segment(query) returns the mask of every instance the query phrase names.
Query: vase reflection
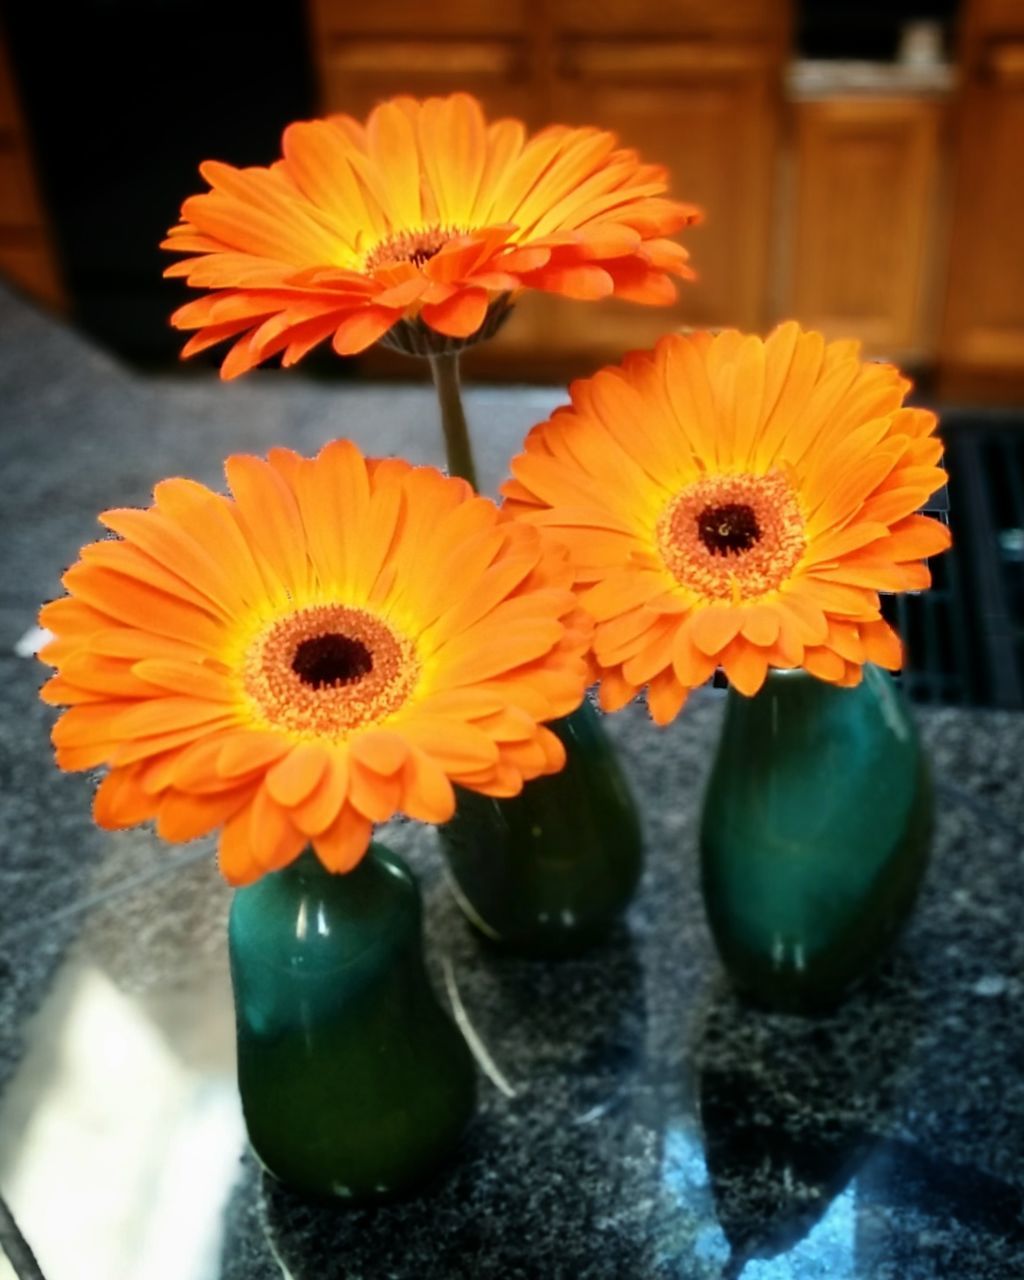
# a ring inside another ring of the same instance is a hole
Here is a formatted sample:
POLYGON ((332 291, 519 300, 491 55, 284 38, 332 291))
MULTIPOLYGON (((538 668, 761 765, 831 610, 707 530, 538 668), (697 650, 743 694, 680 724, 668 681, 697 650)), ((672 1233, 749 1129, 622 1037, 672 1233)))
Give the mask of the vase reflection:
POLYGON ((644 1084, 647 1029, 642 971, 629 933, 621 927, 587 957, 548 967, 476 945, 464 935, 454 959, 468 1022, 510 1087, 507 1091, 482 1077, 479 1111, 458 1154, 440 1176, 389 1206, 345 1206, 312 1200, 250 1168, 233 1210, 243 1234, 255 1214, 270 1253, 286 1277, 334 1276, 339 1259, 360 1260, 367 1275, 416 1276, 417 1280, 448 1280, 467 1274, 481 1280, 505 1280, 514 1275, 585 1275, 600 1254, 612 1274, 628 1277, 646 1275, 645 1239, 616 1225, 616 1214, 648 1204, 654 1172, 645 1159, 648 1127, 638 1124, 636 1093, 644 1084))
POLYGON ((923 1017, 912 978, 901 964, 870 979, 838 1013, 814 1023, 786 1016, 754 1014, 722 984, 714 994, 698 1027, 693 1049, 697 1099, 709 1183, 718 1220, 728 1248, 722 1275, 738 1278, 750 1261, 788 1258, 798 1247, 802 1256, 814 1254, 823 1274, 856 1276, 853 1179, 890 1123, 906 1077, 903 1071, 923 1017), (850 1230, 838 1228, 848 1218, 850 1230))

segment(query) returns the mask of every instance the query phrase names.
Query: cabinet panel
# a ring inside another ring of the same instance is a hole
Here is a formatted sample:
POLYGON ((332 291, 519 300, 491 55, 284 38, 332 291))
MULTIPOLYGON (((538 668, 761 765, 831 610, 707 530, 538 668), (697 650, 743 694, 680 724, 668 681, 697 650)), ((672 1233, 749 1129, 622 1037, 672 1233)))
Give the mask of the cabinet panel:
POLYGON ((688 0, 684 3, 674 3, 670 0, 633 0, 628 5, 619 0, 549 0, 552 24, 558 30, 594 33, 649 34, 713 34, 743 36, 787 29, 789 20, 788 5, 780 0, 688 0))
POLYGON ((602 73, 559 80, 555 90, 556 115, 572 123, 595 123, 614 130, 625 144, 637 148, 647 160, 663 163, 669 171, 671 194, 702 207, 706 220, 683 234, 699 281, 680 285, 680 302, 674 310, 607 307, 574 322, 578 332, 585 325, 588 336, 612 347, 639 346, 676 324, 759 327, 764 320, 764 294, 779 113, 777 89, 770 69, 741 50, 724 51, 721 61, 694 59, 693 45, 663 49, 660 73, 650 71, 654 56, 644 51, 648 74, 628 75, 636 63, 636 50, 626 52, 626 65, 613 66, 614 50, 603 52, 602 73))
POLYGON ((927 99, 886 100, 851 98, 795 105, 796 175, 790 254, 792 271, 783 311, 832 336, 858 337, 875 353, 907 356, 931 347, 933 319, 929 293, 932 268, 933 215, 940 178, 940 140, 945 108, 941 102, 927 99))
POLYGON ((370 4, 355 3, 351 0, 310 0, 310 18, 315 31, 389 34, 399 39, 412 35, 435 36, 455 33, 462 34, 515 33, 526 29, 536 8, 535 0, 505 0, 501 3, 493 3, 489 0, 449 0, 428 4, 421 0, 377 0, 370 4))
POLYGON ((420 97, 463 90, 479 96, 490 117, 513 114, 530 118, 535 97, 531 90, 530 60, 527 48, 521 42, 494 40, 391 41, 334 36, 320 49, 322 104, 325 111, 341 111, 359 116, 365 115, 377 102, 394 95, 407 94, 420 97))
POLYGON ((1024 184, 1024 77, 1018 80, 997 80, 969 85, 963 100, 949 289, 942 346, 942 364, 947 371, 965 367, 983 371, 1012 370, 1024 384, 1024 242, 1024 225, 1019 208, 1024 184))
POLYGON ((682 41, 674 40, 652 41, 647 40, 607 41, 566 38, 559 42, 560 56, 556 71, 563 77, 626 83, 654 79, 679 83, 679 78, 700 79, 757 72, 764 66, 764 51, 758 44, 718 43, 698 40, 682 41))
POLYGON ((970 30, 970 38, 988 34, 1024 34, 1024 2, 1020 0, 968 0, 967 9, 967 24, 970 30))

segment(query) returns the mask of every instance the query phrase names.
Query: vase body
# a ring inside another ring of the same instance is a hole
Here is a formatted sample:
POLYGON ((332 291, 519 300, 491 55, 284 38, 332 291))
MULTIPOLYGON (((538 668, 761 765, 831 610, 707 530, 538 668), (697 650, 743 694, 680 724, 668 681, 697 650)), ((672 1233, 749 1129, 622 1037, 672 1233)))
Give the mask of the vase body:
POLYGON ((459 789, 457 815, 438 831, 455 896, 470 921, 489 939, 520 953, 547 956, 576 953, 602 937, 629 903, 642 870, 642 842, 639 820, 630 791, 595 709, 585 702, 576 712, 550 726, 566 747, 567 763, 562 773, 528 782, 519 797, 495 799, 459 789))
POLYGON ((771 672, 760 693, 749 699, 730 689, 722 735, 705 796, 701 829, 702 888, 708 919, 720 956, 736 987, 756 1001, 777 1009, 810 1013, 829 1008, 885 954, 912 906, 926 866, 934 802, 927 763, 906 704, 888 673, 867 665, 860 686, 845 690, 799 672, 771 672))
POLYGON ((375 844, 358 867, 344 875, 329 874, 310 851, 284 871, 268 875, 235 893, 230 915, 229 948, 236 1013, 239 1087, 249 1136, 261 1164, 279 1180, 307 1193, 364 1200, 401 1194, 429 1175, 455 1148, 475 1105, 475 1070, 466 1044, 436 1000, 423 965, 420 895, 412 875, 397 856, 375 844))

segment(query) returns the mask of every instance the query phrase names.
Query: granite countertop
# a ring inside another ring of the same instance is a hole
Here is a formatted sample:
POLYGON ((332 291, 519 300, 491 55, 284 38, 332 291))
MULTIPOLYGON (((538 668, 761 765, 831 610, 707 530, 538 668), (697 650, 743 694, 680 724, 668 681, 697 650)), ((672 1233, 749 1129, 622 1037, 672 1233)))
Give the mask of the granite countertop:
MULTIPOLYGON (((1024 1273, 1024 1019, 1024 793, 1020 780, 1024 719, 1012 713, 928 709, 919 718, 935 764, 940 808, 933 860, 919 905, 895 957, 833 1016, 814 1022, 750 1012, 735 1001, 718 970, 696 887, 695 818, 723 702, 708 690, 666 731, 655 730, 638 704, 605 721, 644 808, 649 865, 633 908, 608 942, 582 958, 552 964, 511 959, 486 948, 466 927, 443 882, 432 829, 396 823, 384 837, 414 865, 424 887, 430 968, 444 998, 457 997, 487 1053, 479 1113, 456 1165, 415 1199, 374 1210, 305 1202, 265 1180, 246 1151, 234 1082, 232 1011, 224 948, 228 891, 217 878, 210 841, 168 849, 147 830, 104 834, 88 818, 93 779, 57 773, 47 739, 51 713, 35 699, 42 672, 18 645, 104 506, 146 502, 156 479, 178 472, 215 484, 226 453, 287 442, 307 452, 343 432, 371 450, 437 460, 435 407, 426 386, 374 388, 267 372, 226 387, 212 377, 144 379, 130 374, 62 327, 0 291, 4 566, 0 616, 0 1189, 49 1280, 458 1280, 697 1280, 742 1276, 744 1280, 1018 1280, 1024 1273)), ((562 398, 558 391, 487 389, 469 394, 486 487, 493 487, 525 430, 562 398)), ((0 1255, 0 1278, 19 1275, 0 1255)))

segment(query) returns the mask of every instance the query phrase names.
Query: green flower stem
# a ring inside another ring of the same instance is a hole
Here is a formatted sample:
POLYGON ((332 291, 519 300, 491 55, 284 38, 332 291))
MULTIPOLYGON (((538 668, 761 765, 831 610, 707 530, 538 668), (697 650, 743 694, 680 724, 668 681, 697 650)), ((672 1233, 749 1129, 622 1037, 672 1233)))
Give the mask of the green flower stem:
POLYGON ((466 479, 475 489, 479 489, 466 420, 461 399, 459 375, 459 354, 455 353, 430 354, 429 361, 440 407, 449 474, 466 479))

